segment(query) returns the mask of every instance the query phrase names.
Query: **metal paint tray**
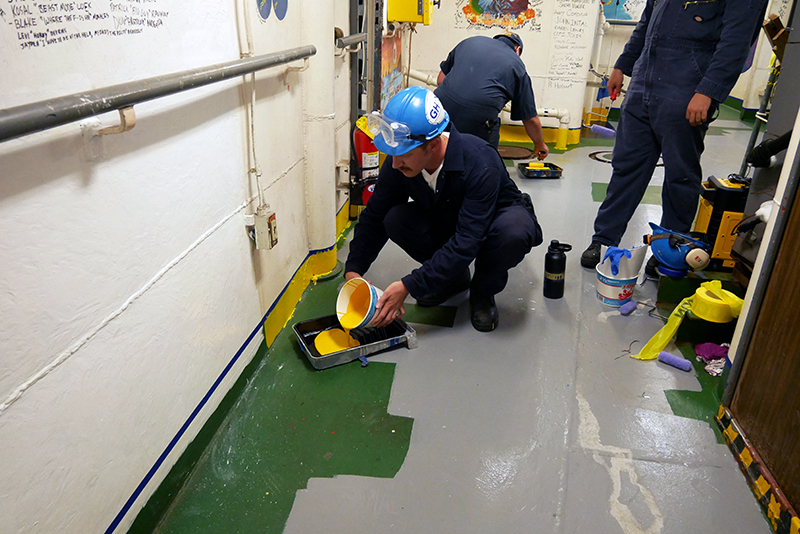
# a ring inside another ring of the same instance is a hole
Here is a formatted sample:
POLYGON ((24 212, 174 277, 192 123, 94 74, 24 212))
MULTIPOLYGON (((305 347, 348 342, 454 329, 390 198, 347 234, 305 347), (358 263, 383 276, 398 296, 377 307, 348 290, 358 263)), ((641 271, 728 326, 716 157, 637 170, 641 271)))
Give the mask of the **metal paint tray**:
POLYGON ((402 320, 397 319, 385 327, 377 328, 373 327, 353 329, 350 334, 360 342, 360 346, 322 356, 317 350, 314 344, 314 340, 319 333, 332 327, 341 328, 336 314, 296 323, 293 328, 301 348, 314 368, 319 370, 350 362, 354 360, 404 344, 411 350, 418 346, 416 332, 402 320))
POLYGON ((562 174, 562 168, 554 164, 547 162, 542 162, 546 168, 540 169, 531 169, 527 167, 528 162, 522 162, 517 164, 519 172, 524 178, 560 178, 562 174))

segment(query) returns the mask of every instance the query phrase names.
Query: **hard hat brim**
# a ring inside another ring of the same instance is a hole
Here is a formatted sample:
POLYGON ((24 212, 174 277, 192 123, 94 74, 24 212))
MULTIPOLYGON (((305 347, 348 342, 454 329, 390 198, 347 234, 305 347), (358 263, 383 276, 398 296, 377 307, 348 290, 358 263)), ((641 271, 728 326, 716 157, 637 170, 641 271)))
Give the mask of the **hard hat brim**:
POLYGON ((403 155, 417 147, 422 145, 422 141, 412 140, 407 140, 398 144, 399 145, 393 147, 388 145, 384 140, 382 134, 377 134, 374 139, 373 142, 378 150, 388 155, 395 156, 403 155))

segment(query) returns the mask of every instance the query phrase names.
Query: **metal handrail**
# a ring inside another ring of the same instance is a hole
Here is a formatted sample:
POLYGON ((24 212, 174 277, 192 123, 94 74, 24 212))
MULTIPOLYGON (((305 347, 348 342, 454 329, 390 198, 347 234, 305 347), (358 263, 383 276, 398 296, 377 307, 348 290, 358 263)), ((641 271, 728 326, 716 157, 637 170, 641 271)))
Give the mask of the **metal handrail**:
POLYGON ((359 33, 357 34, 353 34, 346 37, 337 38, 335 43, 337 48, 342 49, 356 44, 367 40, 367 33, 359 33))
POLYGON ((51 128, 79 120, 83 118, 129 107, 139 103, 243 75, 270 67, 309 57, 316 54, 316 48, 310 45, 282 51, 213 65, 116 85, 96 90, 51 99, 0 110, 0 142, 51 128))

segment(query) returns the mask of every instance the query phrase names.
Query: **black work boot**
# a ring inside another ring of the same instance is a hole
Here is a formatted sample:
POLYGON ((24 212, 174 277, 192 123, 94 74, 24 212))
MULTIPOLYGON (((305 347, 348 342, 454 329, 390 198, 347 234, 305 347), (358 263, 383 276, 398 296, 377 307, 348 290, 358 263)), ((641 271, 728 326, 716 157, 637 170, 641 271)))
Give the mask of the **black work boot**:
POLYGON ((421 307, 433 307, 441 304, 453 296, 469 289, 471 279, 469 269, 466 270, 440 290, 425 295, 417 299, 417 305, 421 307))
POLYGON ((586 268, 594 269, 600 261, 601 244, 597 242, 592 242, 588 248, 582 253, 581 258, 581 265, 586 268))
POLYGON ((479 331, 484 332, 489 332, 495 329, 499 320, 499 314, 495 302, 494 296, 484 297, 471 295, 470 296, 470 303, 471 321, 474 328, 479 331))
POLYGON ((657 269, 660 263, 656 257, 653 254, 648 260, 645 266, 645 274, 650 277, 656 278, 660 277, 658 272, 657 269))

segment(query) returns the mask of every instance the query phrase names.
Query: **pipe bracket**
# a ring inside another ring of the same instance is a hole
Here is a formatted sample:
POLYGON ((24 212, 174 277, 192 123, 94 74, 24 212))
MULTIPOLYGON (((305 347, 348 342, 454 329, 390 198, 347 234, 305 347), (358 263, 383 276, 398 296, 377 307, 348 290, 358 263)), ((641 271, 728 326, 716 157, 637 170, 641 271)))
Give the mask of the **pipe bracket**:
POLYGON ((120 124, 115 126, 104 128, 98 131, 97 135, 108 135, 124 133, 132 129, 136 124, 136 118, 133 106, 118 109, 120 120, 120 124))

